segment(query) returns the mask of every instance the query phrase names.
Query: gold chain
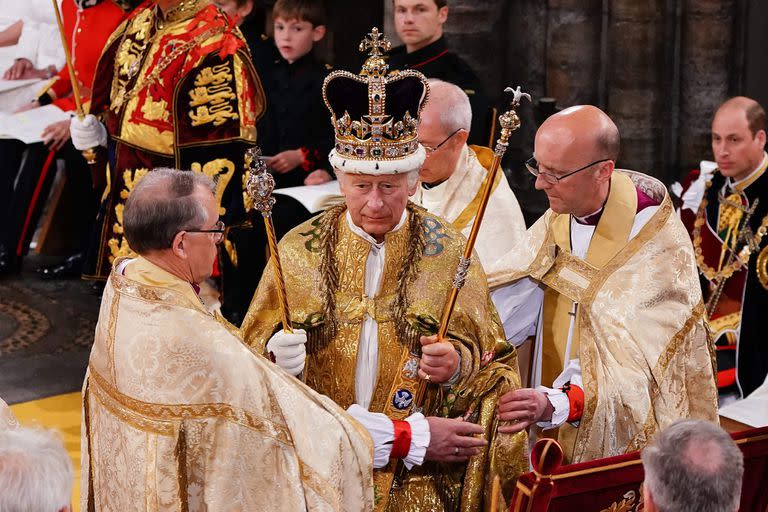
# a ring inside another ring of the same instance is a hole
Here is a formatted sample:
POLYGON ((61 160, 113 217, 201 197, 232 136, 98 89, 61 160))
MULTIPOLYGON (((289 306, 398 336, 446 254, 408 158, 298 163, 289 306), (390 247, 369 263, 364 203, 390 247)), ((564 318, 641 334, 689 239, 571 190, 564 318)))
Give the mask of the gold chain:
POLYGON ((693 232, 693 244, 697 265, 706 278, 711 281, 719 281, 727 279, 735 272, 741 268, 746 266, 752 251, 752 247, 757 248, 768 230, 768 214, 764 217, 756 233, 752 236, 752 240, 747 242, 742 248, 735 259, 719 271, 710 266, 705 263, 703 253, 701 247, 701 228, 706 222, 704 216, 708 203, 706 196, 707 191, 711 185, 711 181, 707 181, 704 195, 696 215, 693 232))

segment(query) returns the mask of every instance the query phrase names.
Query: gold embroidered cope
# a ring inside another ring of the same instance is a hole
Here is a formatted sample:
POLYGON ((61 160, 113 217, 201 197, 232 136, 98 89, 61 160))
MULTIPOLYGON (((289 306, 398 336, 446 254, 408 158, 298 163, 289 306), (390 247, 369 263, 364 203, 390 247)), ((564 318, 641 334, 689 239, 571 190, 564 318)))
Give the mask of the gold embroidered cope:
POLYGON ((677 419, 689 417, 717 421, 717 392, 715 383, 714 354, 704 321, 704 309, 692 245, 663 185, 649 176, 631 171, 615 171, 611 184, 612 191, 589 247, 586 261, 570 255, 570 216, 557 214, 550 210, 530 228, 525 241, 499 263, 511 269, 491 281, 493 288, 527 276, 545 284, 544 369, 551 365, 541 383, 550 387, 554 378, 563 368, 562 356, 568 330, 567 312, 576 300, 578 307, 571 358, 580 357, 585 398, 584 412, 578 429, 566 423, 557 433, 568 461, 578 462, 620 454, 641 448, 655 432, 677 419), (628 241, 636 206, 635 186, 662 204, 635 237, 628 241))
POLYGON ((374 449, 368 433, 339 407, 281 371, 241 342, 238 330, 219 317, 209 314, 190 285, 140 258, 127 265, 124 276, 112 273, 105 289, 94 344, 83 389, 84 423, 82 443, 83 461, 81 510, 146 510, 169 511, 236 510, 305 510, 322 511, 373 510, 372 458, 374 449))

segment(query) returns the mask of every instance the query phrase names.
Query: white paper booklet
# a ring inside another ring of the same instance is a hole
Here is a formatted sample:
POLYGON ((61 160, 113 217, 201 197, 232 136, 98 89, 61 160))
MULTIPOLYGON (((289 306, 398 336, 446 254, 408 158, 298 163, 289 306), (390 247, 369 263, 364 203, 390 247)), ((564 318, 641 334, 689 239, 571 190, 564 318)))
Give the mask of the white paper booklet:
POLYGON ((275 189, 274 193, 292 197, 302 204, 311 213, 316 213, 344 200, 337 180, 332 180, 320 185, 308 185, 301 187, 292 187, 275 189))
POLYGON ((17 139, 27 144, 29 144, 42 141, 41 135, 47 126, 53 123, 70 119, 71 113, 65 112, 53 105, 46 105, 44 106, 23 112, 12 114, 0 114, 0 138, 9 139, 17 139))
POLYGON ((11 80, 0 80, 0 93, 13 90, 19 88, 26 86, 30 84, 39 83, 44 81, 33 77, 33 79, 11 80))
POLYGON ((729 404, 720 408, 719 414, 739 422, 756 428, 768 426, 768 376, 764 383, 745 398, 729 404))
POLYGON ((289 196, 297 200, 311 213, 316 213, 338 203, 344 201, 340 191, 338 180, 333 180, 323 184, 275 189, 273 193, 289 196))

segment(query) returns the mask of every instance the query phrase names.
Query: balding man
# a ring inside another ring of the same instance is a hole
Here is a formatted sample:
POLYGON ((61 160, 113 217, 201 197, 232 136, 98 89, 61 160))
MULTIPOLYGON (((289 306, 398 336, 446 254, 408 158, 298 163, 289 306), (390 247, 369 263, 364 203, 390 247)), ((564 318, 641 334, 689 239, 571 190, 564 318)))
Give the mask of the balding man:
POLYGON ((716 425, 698 420, 682 420, 675 423, 656 435, 651 444, 642 451, 642 458, 645 480, 643 484, 646 512, 686 511, 735 512, 739 509, 744 468, 743 454, 730 436, 716 425))
POLYGON ((722 396, 746 397, 764 382, 768 373, 768 352, 765 348, 762 316, 768 309, 768 239, 764 236, 768 227, 768 158, 765 151, 766 137, 766 115, 762 107, 754 100, 743 96, 727 100, 717 111, 712 122, 712 147, 716 168, 707 168, 703 161, 701 171, 692 171, 685 184, 681 217, 692 237, 706 302, 709 323, 715 334, 717 349, 718 386, 722 396))
MULTIPOLYGON (((426 158, 420 172, 421 185, 413 197, 414 202, 425 207, 429 212, 442 217, 465 236, 469 236, 488 179, 493 153, 488 147, 466 145, 472 120, 472 112, 468 96, 457 85, 430 78, 430 98, 423 110, 419 130, 419 139, 426 151, 426 158)), ((525 223, 517 200, 505 178, 503 172, 499 171, 493 183, 492 192, 478 236, 475 247, 480 261, 487 273, 492 264, 517 245, 525 235, 525 223)))
POLYGON ((560 427, 557 436, 570 463, 619 454, 642 447, 656 430, 686 416, 717 421, 717 399, 711 355, 708 348, 703 306, 692 247, 663 184, 639 172, 614 169, 619 152, 619 129, 604 112, 592 106, 575 106, 548 118, 536 133, 534 157, 527 162, 528 170, 537 177, 536 188, 546 191, 551 207, 528 232, 527 240, 500 262, 503 268, 516 267, 495 281, 494 299, 508 332, 516 336, 536 335, 532 384, 537 388, 513 391, 502 397, 498 410, 503 432, 513 432, 537 424, 542 428, 560 427))

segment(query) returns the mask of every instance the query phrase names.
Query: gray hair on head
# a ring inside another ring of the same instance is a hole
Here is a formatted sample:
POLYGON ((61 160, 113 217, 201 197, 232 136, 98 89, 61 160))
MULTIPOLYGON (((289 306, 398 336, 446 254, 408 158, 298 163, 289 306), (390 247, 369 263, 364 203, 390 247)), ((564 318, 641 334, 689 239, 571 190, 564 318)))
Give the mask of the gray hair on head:
POLYGON ((139 254, 170 248, 177 233, 187 229, 198 229, 208 221, 206 209, 195 195, 196 189, 200 187, 211 191, 215 190, 214 182, 207 176, 199 172, 185 171, 167 168, 157 168, 143 176, 133 190, 126 202, 123 217, 123 224, 125 236, 131 248, 139 254))
POLYGON ((73 467, 57 431, 21 427, 0 431, 0 512, 57 512, 71 505, 71 498, 73 482, 73 467))
MULTIPOLYGON (((419 179, 419 168, 411 171, 404 173, 407 177, 407 186, 410 188, 414 187, 417 183, 419 179)), ((347 172, 337 168, 334 168, 334 171, 337 178, 340 182, 347 174, 353 175, 357 173, 347 173, 347 172)), ((397 175, 395 174, 391 174, 392 176, 397 175)), ((378 175, 381 176, 387 176, 385 175, 378 175)))
POLYGON ((466 93, 459 87, 454 84, 437 79, 432 78, 428 80, 430 88, 430 98, 425 108, 433 107, 439 109, 439 117, 440 123, 446 135, 450 134, 460 129, 469 132, 472 124, 472 111, 469 99, 466 93))
POLYGON ((679 420, 657 434, 641 454, 645 473, 645 483, 659 512, 666 512, 690 510, 700 512, 734 512, 739 508, 743 471, 743 455, 729 435, 716 424, 700 420, 679 420))

